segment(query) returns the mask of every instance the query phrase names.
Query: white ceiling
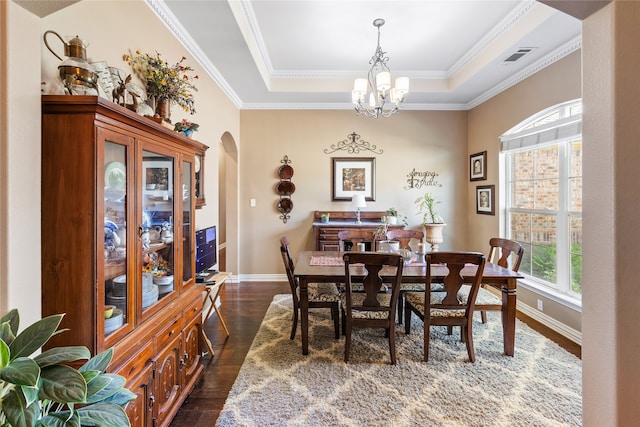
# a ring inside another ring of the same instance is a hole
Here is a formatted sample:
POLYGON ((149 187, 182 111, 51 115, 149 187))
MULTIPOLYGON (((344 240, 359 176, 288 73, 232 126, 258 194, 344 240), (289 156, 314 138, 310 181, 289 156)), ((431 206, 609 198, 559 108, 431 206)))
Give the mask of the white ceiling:
POLYGON ((377 30, 372 24, 374 19, 383 18, 387 22, 381 29, 380 45, 387 54, 392 77, 407 76, 411 79, 410 93, 406 97, 403 109, 465 110, 477 105, 555 61, 581 47, 581 21, 533 0, 392 0, 388 1, 340 0, 234 0, 228 1, 178 0, 146 1, 151 7, 217 81, 240 109, 351 109, 351 92, 355 77, 366 77, 377 40, 377 30), (503 61, 520 48, 536 48, 514 64, 503 61))
MULTIPOLYGON (((392 77, 407 76, 411 79, 410 90, 401 109, 467 110, 477 105, 581 47, 581 24, 579 20, 533 0, 144 0, 147 4, 185 46, 193 57, 217 82, 239 109, 351 109, 351 92, 355 77, 366 77, 377 43, 377 30, 372 24, 375 18, 383 18, 387 23, 381 28, 380 45, 387 54, 392 77), (520 48, 534 48, 531 53, 508 65, 504 60, 520 48)), ((13 0, 41 16, 72 3, 76 0, 13 0)))

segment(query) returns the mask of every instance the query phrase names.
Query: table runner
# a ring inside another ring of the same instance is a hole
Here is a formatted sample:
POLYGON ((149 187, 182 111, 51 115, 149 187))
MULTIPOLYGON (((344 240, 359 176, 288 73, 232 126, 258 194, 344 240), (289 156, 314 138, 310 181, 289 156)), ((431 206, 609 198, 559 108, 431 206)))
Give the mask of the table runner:
MULTIPOLYGON (((331 256, 311 256, 310 258, 309 265, 314 266, 343 266, 344 262, 341 257, 331 256)), ((418 267, 422 267, 426 266, 426 262, 418 262, 416 258, 412 257, 411 264, 406 264, 404 265, 410 267, 414 266, 418 267)))

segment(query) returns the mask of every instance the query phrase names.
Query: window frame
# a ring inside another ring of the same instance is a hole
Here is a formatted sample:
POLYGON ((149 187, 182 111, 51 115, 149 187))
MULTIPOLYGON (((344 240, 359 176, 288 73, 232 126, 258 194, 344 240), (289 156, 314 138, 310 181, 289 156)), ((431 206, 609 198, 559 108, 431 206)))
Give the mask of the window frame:
MULTIPOLYGON (((571 221, 573 217, 582 220, 582 211, 572 210, 571 186, 572 180, 571 160, 573 144, 577 141, 582 142, 581 100, 577 99, 553 106, 533 115, 501 136, 500 164, 501 202, 501 235, 511 239, 511 221, 513 213, 544 214, 553 214, 556 219, 556 284, 520 271, 526 278, 520 282, 527 287, 533 288, 536 292, 574 308, 580 309, 582 304, 582 294, 573 291, 571 279, 571 240, 571 221), (513 184, 512 163, 514 153, 542 149, 551 146, 558 146, 558 210, 512 207, 513 184), (548 117, 554 117, 551 121, 548 117)), ((534 243, 530 241, 526 243, 530 246, 534 243)))

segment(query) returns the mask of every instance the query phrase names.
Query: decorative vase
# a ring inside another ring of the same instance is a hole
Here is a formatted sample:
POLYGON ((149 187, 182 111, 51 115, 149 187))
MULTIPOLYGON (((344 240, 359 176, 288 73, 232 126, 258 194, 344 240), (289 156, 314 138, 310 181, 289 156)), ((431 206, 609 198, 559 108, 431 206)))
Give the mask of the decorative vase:
POLYGON ((191 129, 188 129, 181 131, 187 138, 192 138, 193 130, 191 129))
POLYGON ((444 223, 426 223, 428 224, 423 224, 425 229, 425 241, 431 245, 431 252, 437 252, 438 250, 439 244, 443 242, 443 228, 447 225, 444 223))
POLYGON ((170 107, 170 100, 165 97, 159 97, 156 101, 156 107, 155 112, 156 116, 169 123, 171 123, 170 116, 171 116, 170 107))

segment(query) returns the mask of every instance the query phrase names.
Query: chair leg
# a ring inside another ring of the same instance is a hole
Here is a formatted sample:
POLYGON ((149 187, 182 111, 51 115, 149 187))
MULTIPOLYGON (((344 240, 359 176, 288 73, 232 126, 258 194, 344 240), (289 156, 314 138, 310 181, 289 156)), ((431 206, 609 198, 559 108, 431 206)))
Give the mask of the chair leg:
POLYGON ((340 337, 339 315, 338 309, 338 305, 336 302, 331 308, 331 312, 334 323, 334 327, 335 339, 339 339, 340 337))
POLYGON ((466 346, 470 362, 473 363, 475 362, 475 356, 472 335, 472 328, 467 326, 462 326, 464 327, 461 327, 464 331, 466 346))
POLYGON ((290 338, 290 340, 293 340, 295 337, 297 328, 298 318, 298 310, 294 308, 293 313, 292 324, 292 328, 290 338))
POLYGON ((343 308, 341 317, 342 323, 341 322, 342 328, 342 335, 345 336, 346 334, 346 314, 343 308))
POLYGON ((423 340, 424 344, 424 361, 427 362, 428 360, 429 354, 429 350, 430 328, 430 322, 427 313, 425 313, 424 326, 424 336, 423 340))
POLYGON ((348 327, 346 327, 345 338, 345 349, 344 360, 346 364, 349 360, 350 351, 351 343, 351 325, 348 325, 348 327))
POLYGON ((410 334, 411 320, 411 309, 409 305, 405 305, 404 308, 404 316, 405 330, 405 334, 408 335, 410 334))
POLYGON ((403 319, 402 319, 404 303, 403 293, 402 289, 399 293, 399 295, 397 305, 397 313, 398 323, 402 325, 403 319))
POLYGON ((395 329, 394 325, 390 325, 392 326, 387 330, 389 333, 389 342, 391 365, 396 365, 396 359, 395 338, 395 329))
POLYGON ((451 326, 447 326, 447 335, 452 335, 452 333, 453 327, 451 326))
POLYGON ((486 311, 483 310, 479 313, 481 313, 481 320, 484 325, 485 323, 486 325, 487 321, 486 311))

